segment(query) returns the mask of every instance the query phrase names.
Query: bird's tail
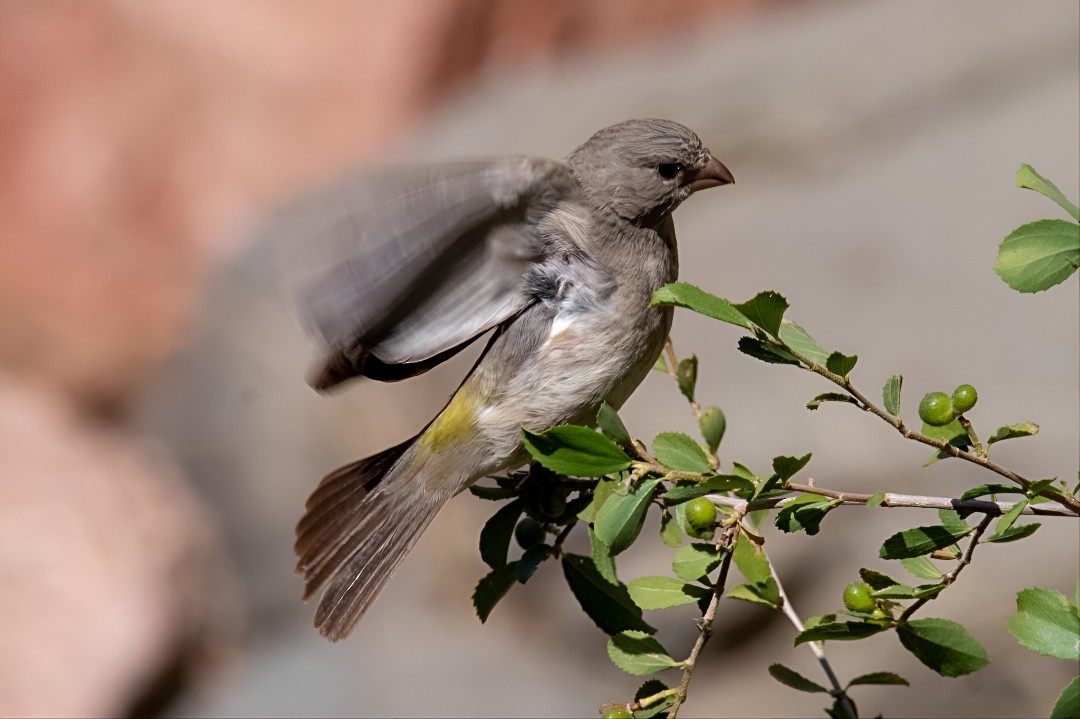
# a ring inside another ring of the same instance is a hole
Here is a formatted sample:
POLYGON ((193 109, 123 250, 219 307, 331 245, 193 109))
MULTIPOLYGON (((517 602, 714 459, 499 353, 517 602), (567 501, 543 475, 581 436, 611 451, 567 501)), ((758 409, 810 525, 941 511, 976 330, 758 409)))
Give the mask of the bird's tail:
POLYGON ((417 469, 412 459, 414 438, 377 454, 342 467, 325 477, 306 503, 306 512, 297 526, 295 550, 299 558, 297 569, 305 578, 304 600, 326 585, 315 615, 315 625, 323 635, 332 641, 341 640, 349 634, 442 506, 450 498, 438 492, 417 491, 417 469))

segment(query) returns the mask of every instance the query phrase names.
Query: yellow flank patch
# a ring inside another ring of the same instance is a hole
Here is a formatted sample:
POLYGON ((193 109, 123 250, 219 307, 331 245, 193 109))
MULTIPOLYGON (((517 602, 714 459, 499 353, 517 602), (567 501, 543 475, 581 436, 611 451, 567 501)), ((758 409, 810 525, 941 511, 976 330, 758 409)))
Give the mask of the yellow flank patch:
POLYGON ((419 449, 429 453, 439 452, 454 444, 464 443, 473 437, 477 417, 478 399, 467 387, 463 387, 422 435, 419 441, 419 449))

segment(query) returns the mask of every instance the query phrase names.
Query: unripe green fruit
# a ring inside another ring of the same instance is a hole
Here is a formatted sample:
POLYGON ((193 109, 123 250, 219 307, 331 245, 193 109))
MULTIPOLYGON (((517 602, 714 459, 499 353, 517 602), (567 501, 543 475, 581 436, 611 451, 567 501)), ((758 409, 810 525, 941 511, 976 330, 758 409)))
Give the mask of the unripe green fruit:
POLYGON ((632 719, 632 714, 630 713, 625 705, 613 705, 615 706, 610 706, 604 710, 601 716, 601 719, 632 719))
POLYGON ((704 497, 699 497, 690 501, 686 508, 686 516, 687 522, 692 529, 698 532, 705 532, 710 531, 715 527, 717 515, 717 511, 715 505, 708 499, 704 497))
POLYGON ((880 626, 887 627, 892 625, 893 619, 891 612, 888 611, 879 607, 872 612, 872 619, 868 620, 871 623, 880 626))
POLYGON ((556 519, 560 518, 566 509, 567 499, 565 490, 561 487, 552 487, 543 492, 541 499, 541 509, 544 515, 552 519, 556 519))
POLYGON ((871 594, 872 590, 870 586, 864 582, 852 582, 846 586, 843 595, 843 601, 846 608, 854 612, 871 612, 875 607, 875 601, 871 594))
POLYGON ((978 397, 976 389, 971 384, 962 384, 954 389, 951 398, 951 405, 954 412, 960 414, 971 410, 976 404, 978 397))
POLYGON ((950 397, 942 392, 930 392, 924 396, 919 405, 919 416, 928 426, 943 426, 952 422, 955 416, 950 397))
POLYGON ((525 516, 517 525, 514 533, 516 541, 522 548, 526 550, 543 542, 546 536, 546 532, 542 524, 532 517, 525 516))

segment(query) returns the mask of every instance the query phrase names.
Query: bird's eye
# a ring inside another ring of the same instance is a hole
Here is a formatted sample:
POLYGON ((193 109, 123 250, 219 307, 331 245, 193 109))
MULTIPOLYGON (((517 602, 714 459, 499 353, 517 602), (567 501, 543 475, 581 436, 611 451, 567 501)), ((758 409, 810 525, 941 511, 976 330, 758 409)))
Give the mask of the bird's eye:
POLYGON ((662 163, 657 165, 657 171, 664 179, 673 179, 684 167, 678 163, 662 163))

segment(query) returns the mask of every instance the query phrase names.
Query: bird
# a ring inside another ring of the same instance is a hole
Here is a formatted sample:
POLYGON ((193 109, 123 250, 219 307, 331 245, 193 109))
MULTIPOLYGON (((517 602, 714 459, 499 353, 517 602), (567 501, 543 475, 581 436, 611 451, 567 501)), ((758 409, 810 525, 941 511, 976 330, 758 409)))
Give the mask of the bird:
POLYGON ((649 305, 655 291, 678 278, 678 255, 672 213, 690 194, 735 182, 733 176, 688 127, 665 119, 630 119, 599 130, 561 161, 525 156, 505 156, 404 166, 366 173, 314 194, 295 216, 305 217, 291 237, 302 250, 296 265, 295 300, 300 323, 323 344, 324 353, 309 383, 323 393, 358 377, 391 383, 424 373, 490 332, 484 351, 442 410, 415 437, 329 473, 311 494, 295 532, 296 571, 304 578, 304 601, 322 589, 313 623, 332 642, 348 636, 443 505, 476 481, 528 463, 521 430, 539 432, 566 423, 593 425, 602 402, 619 409, 662 353, 672 322, 672 308, 649 305))

